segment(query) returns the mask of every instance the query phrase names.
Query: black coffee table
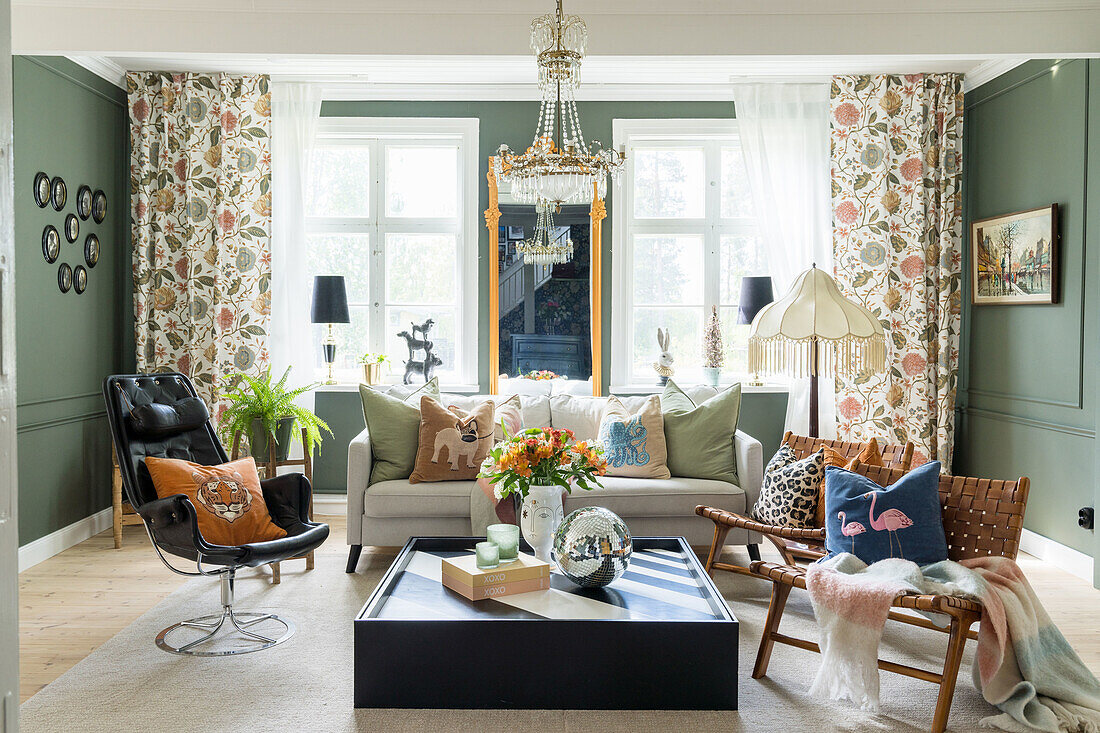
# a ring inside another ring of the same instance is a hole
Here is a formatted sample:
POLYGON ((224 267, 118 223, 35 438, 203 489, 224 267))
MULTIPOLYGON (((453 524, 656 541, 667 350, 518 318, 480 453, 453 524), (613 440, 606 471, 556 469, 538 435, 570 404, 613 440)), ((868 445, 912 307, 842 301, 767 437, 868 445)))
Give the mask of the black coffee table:
POLYGON ((405 545, 354 621, 354 701, 356 707, 425 708, 619 709, 737 709, 738 622, 683 537, 633 537, 633 555, 627 573, 605 589, 579 589, 553 568, 550 590, 471 602, 440 584, 441 558, 470 554, 479 538, 414 537, 405 545))

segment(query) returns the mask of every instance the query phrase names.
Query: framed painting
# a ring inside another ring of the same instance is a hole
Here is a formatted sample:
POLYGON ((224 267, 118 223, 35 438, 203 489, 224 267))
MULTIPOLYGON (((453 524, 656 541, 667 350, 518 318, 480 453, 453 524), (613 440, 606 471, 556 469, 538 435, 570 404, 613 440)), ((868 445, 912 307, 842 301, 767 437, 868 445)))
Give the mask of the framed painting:
POLYGON ((970 267, 972 302, 976 305, 991 304, 1006 305, 1051 304, 1058 303, 1060 275, 1058 251, 1058 205, 1053 205, 979 220, 971 222, 971 258, 970 267))

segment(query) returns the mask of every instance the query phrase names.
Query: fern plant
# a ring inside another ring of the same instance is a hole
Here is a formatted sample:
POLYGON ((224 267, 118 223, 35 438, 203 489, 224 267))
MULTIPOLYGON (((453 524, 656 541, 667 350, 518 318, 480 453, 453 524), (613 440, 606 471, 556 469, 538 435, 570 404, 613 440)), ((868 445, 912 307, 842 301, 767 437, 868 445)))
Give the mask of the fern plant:
POLYGON ((224 396, 231 402, 223 413, 221 424, 223 435, 232 436, 238 429, 242 434, 251 436, 254 422, 260 420, 265 435, 273 434, 279 421, 286 418, 293 418, 291 441, 296 439, 299 429, 305 428, 305 449, 311 454, 322 442, 321 429, 333 435, 328 425, 313 412, 295 403, 295 399, 318 385, 314 383, 288 390, 286 384, 291 369, 288 367, 279 380, 273 383, 270 368, 259 378, 244 374, 237 374, 237 388, 224 396))

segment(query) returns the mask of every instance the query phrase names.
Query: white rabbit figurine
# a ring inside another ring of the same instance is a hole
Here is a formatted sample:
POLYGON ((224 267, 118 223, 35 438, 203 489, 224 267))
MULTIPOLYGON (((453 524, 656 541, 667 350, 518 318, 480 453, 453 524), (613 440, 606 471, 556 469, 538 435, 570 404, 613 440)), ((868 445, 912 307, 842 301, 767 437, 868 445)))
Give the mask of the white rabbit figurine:
POLYGON ((653 363, 653 367, 655 371, 659 376, 659 384, 664 385, 667 381, 669 377, 673 376, 674 372, 673 364, 674 358, 669 349, 670 343, 670 332, 666 329, 657 328, 657 341, 661 351, 657 362, 653 363))

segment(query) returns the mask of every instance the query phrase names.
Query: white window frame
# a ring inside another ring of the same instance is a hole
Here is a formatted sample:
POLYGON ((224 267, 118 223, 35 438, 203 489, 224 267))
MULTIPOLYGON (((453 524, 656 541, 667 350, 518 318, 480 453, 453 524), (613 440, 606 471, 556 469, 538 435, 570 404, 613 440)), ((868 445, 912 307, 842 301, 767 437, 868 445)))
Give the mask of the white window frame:
MULTIPOLYGON (((622 186, 616 190, 617 202, 612 208, 612 285, 611 392, 629 393, 644 389, 652 392, 655 376, 652 371, 640 374, 633 374, 633 237, 637 234, 695 234, 703 236, 704 254, 704 327, 712 304, 721 306, 719 268, 722 236, 758 235, 758 228, 754 219, 722 219, 721 214, 721 149, 731 142, 739 142, 738 125, 735 119, 613 119, 613 147, 627 146, 627 162, 622 186), (705 158, 704 181, 704 218, 633 219, 633 193, 635 146, 651 147, 655 144, 661 147, 703 147, 705 158)), ((722 372, 723 383, 740 381, 745 375, 722 372)), ((657 349, 654 335, 653 351, 656 360, 657 349)))
MULTIPOLYGON (((349 306, 369 307, 369 349, 374 352, 384 352, 386 335, 385 260, 384 236, 387 232, 455 234, 457 243, 455 365, 456 381, 443 384, 446 391, 477 392, 479 384, 478 309, 479 275, 478 185, 479 118, 322 117, 319 125, 315 147, 361 145, 370 147, 372 175, 369 217, 314 217, 305 215, 306 233, 368 234, 370 238, 370 264, 369 271, 371 300, 367 303, 349 302, 349 306), (453 218, 386 217, 386 205, 384 147, 395 142, 458 144, 460 150, 457 174, 458 215, 453 218)), ((399 374, 389 374, 386 381, 399 382, 399 374)), ((400 365, 392 365, 393 372, 400 372, 400 365)))

